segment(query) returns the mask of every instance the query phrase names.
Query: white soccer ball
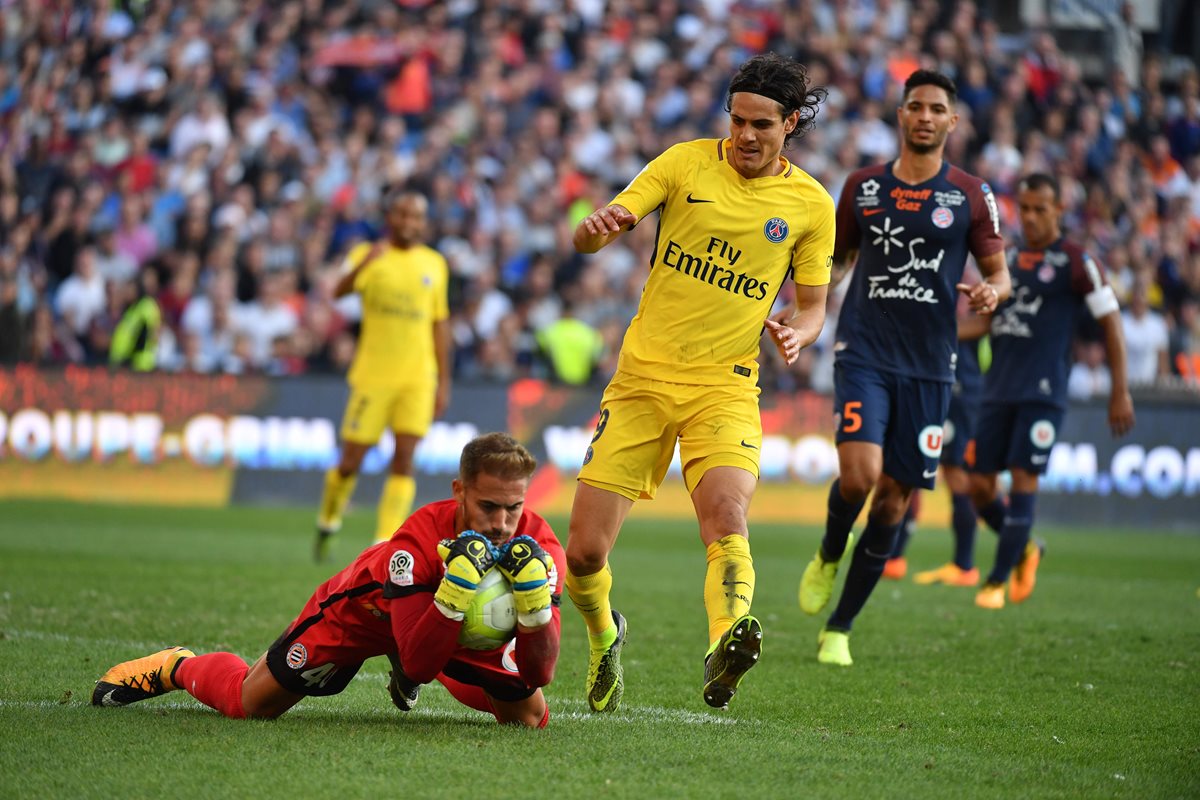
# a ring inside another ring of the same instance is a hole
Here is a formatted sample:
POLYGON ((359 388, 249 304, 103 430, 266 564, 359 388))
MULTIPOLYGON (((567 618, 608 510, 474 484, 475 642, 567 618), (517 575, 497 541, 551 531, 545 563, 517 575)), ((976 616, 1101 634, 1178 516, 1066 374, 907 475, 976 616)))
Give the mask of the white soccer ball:
POLYGON ((457 642, 466 648, 478 650, 489 650, 502 647, 516 635, 517 618, 511 586, 498 569, 492 568, 483 578, 470 605, 466 612, 457 642))

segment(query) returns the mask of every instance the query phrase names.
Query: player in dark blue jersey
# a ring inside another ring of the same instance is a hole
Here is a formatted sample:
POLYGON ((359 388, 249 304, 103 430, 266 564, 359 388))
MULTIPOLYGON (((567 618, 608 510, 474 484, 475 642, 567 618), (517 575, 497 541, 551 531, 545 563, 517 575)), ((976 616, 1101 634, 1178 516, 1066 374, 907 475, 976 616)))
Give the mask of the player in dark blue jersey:
POLYGON ((965 293, 971 311, 990 314, 1011 292, 995 200, 987 184, 942 160, 946 139, 957 123, 956 89, 949 77, 920 69, 906 81, 902 105, 897 110, 901 154, 895 161, 858 170, 848 177, 838 204, 834 267, 839 271, 856 264, 839 319, 835 348, 835 422, 840 474, 830 489, 825 537, 799 583, 801 610, 816 615, 827 603, 856 517, 874 491, 867 524, 854 554, 839 603, 819 636, 819 662, 850 666, 848 636, 853 621, 881 576, 914 488, 933 487, 954 377, 957 345, 956 291, 965 293), (968 252, 974 255, 984 280, 972 285, 961 282, 968 252))
MULTIPOLYGON (((974 463, 974 441, 982 394, 982 377, 979 358, 979 343, 977 339, 959 340, 956 373, 948 414, 944 425, 943 446, 940 458, 943 479, 951 495, 954 554, 952 561, 938 568, 917 573, 912 580, 921 585, 939 584, 974 587, 979 583, 979 572, 974 563, 974 551, 977 517, 971 500, 968 467, 974 463)), ((898 580, 907 574, 905 550, 915 524, 915 512, 918 497, 914 496, 906 514, 890 558, 885 565, 883 577, 898 580)))
MULTIPOLYGON (((976 605, 997 610, 1004 606, 1004 584, 1009 583, 1009 600, 1020 603, 1031 595, 1043 547, 1030 537, 1039 476, 1046 471, 1052 447, 1066 410, 1070 349, 1079 312, 1084 306, 1103 328, 1112 380, 1108 419, 1113 434, 1120 437, 1134 426, 1134 409, 1127 387, 1125 350, 1118 302, 1101 265, 1084 250, 1063 238, 1059 221, 1063 210, 1056 179, 1036 172, 1018 184, 1018 205, 1024 242, 1009 261, 1014 289, 1012 298, 998 308, 990 322, 993 361, 984 381, 983 401, 976 441, 976 461, 971 493, 981 517, 1000 534, 994 566, 976 597, 976 605), (996 475, 1005 468, 1011 471, 1012 483, 1007 506, 998 497, 996 475)), ((989 323, 978 319, 963 328, 976 327, 981 334, 989 323)))

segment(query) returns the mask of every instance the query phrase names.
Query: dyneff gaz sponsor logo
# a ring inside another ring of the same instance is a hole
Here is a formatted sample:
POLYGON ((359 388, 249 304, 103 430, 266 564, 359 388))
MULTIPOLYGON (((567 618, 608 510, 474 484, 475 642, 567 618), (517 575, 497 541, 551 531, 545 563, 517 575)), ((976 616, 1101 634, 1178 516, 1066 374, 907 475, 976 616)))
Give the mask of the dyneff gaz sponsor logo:
POLYGON ((683 274, 733 294, 739 294, 753 300, 762 300, 768 295, 770 284, 734 270, 734 266, 742 255, 742 251, 723 239, 710 237, 704 255, 690 253, 674 240, 669 240, 663 254, 661 263, 683 274))

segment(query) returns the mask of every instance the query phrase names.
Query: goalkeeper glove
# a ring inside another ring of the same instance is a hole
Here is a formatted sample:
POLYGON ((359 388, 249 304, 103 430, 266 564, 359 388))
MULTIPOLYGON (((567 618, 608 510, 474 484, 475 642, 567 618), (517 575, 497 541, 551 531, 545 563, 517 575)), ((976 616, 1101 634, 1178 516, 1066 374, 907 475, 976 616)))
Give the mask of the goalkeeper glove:
POLYGON ((451 619, 462 620, 484 575, 495 563, 497 551, 488 539, 475 531, 465 531, 453 540, 444 540, 438 544, 438 551, 446 565, 446 572, 434 596, 435 602, 443 614, 451 619))
POLYGON ((516 608, 519 624, 527 628, 537 628, 549 622, 552 616, 550 575, 554 569, 552 557, 530 536, 522 535, 509 540, 500 551, 497 567, 508 581, 512 584, 514 604, 516 608))

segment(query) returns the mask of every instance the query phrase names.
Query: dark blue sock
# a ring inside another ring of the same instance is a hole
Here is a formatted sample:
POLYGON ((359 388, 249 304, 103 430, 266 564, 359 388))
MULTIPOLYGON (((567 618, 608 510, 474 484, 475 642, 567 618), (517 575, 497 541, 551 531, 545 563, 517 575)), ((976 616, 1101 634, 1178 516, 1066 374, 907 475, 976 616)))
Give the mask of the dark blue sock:
POLYGON ((866 500, 853 504, 843 498, 840 489, 840 480, 835 480, 831 486, 827 505, 828 509, 825 535, 821 544, 822 559, 826 561, 839 561, 844 553, 848 536, 866 500))
POLYGON ((869 518, 861 540, 856 546, 838 604, 825 627, 834 630, 849 631, 855 618, 861 610, 878 582, 891 552, 901 524, 884 526, 869 518))
POLYGON ((890 557, 894 559, 904 557, 906 549, 916 525, 915 520, 915 510, 913 504, 910 503, 898 532, 895 543, 890 557))
POLYGON ((987 582, 1000 584, 1006 582, 1012 570, 1020 559, 1029 540, 1033 521, 1035 494, 1012 492, 1009 497, 1009 508, 1005 518, 998 545, 995 563, 987 582))
POLYGON ((1004 519, 1007 508, 1003 500, 996 496, 989 505, 977 510, 978 517, 983 520, 994 532, 999 533, 1003 530, 1004 519))
POLYGON ((974 550, 977 521, 976 513, 968 495, 964 494, 952 494, 952 523, 955 541, 954 563, 963 570, 970 570, 974 565, 974 550))

